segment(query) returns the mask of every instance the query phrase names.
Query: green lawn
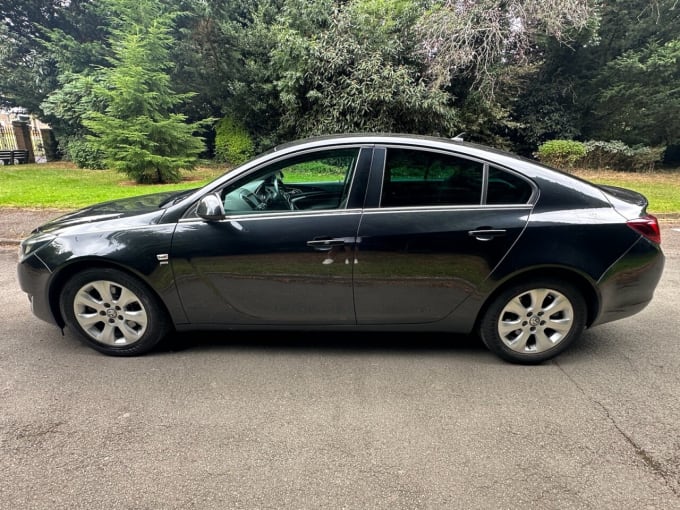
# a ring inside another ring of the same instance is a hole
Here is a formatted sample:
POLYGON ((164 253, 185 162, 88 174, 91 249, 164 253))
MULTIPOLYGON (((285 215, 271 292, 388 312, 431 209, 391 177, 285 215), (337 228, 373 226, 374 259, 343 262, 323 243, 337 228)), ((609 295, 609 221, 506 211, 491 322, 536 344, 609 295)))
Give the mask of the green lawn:
POLYGON ((56 208, 73 209, 104 201, 164 191, 182 190, 200 186, 224 172, 225 167, 199 168, 191 172, 186 172, 184 181, 178 184, 156 185, 136 185, 123 174, 109 170, 88 170, 78 169, 67 163, 50 163, 44 164, 0 166, 0 207, 56 208))
POLYGON ((618 186, 631 189, 639 192, 646 196, 650 204, 647 210, 653 214, 680 214, 680 168, 673 171, 663 171, 635 173, 606 170, 599 171, 595 170, 581 170, 573 173, 595 183, 618 186))
MULTIPOLYGON (((202 167, 185 174, 185 180, 179 184, 159 185, 136 185, 124 175, 110 170, 97 171, 77 169, 69 163, 52 163, 48 164, 0 166, 0 207, 52 208, 73 209, 103 201, 163 191, 181 190, 200 186, 224 172, 226 167, 202 167)), ((620 186, 639 191, 650 200, 650 212, 658 214, 680 214, 680 171, 668 172, 631 173, 608 171, 581 170, 573 173, 593 182, 620 186)))

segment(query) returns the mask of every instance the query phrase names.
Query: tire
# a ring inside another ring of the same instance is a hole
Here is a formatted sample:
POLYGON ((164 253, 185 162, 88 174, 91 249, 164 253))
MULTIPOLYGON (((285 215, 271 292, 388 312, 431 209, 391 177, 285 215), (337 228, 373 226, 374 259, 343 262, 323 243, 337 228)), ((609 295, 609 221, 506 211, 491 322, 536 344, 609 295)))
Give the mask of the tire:
POLYGON ((123 272, 108 268, 83 270, 71 278, 64 286, 60 295, 60 306, 62 315, 68 327, 77 332, 88 345, 102 353, 113 356, 133 356, 145 353, 152 349, 170 330, 167 314, 156 296, 139 280, 123 272))
POLYGON ((537 281, 519 283, 509 287, 496 296, 486 310, 480 323, 479 332, 484 344, 493 352, 506 361, 523 364, 537 364, 557 356, 579 338, 585 326, 587 311, 586 304, 582 294, 576 287, 564 281, 547 279, 535 280, 537 281))

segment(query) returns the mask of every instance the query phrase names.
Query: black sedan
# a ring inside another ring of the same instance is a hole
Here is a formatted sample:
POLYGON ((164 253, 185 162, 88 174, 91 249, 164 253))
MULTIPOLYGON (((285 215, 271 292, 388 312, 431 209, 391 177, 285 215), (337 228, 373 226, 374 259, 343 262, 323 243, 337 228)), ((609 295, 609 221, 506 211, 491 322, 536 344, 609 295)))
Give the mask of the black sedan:
POLYGON ((664 266, 658 221, 646 212, 647 200, 634 191, 592 184, 504 152, 452 140, 407 136, 327 136, 280 146, 196 190, 113 201, 68 214, 35 230, 21 245, 18 276, 36 317, 76 331, 94 349, 109 355, 136 355, 148 351, 171 330, 222 329, 310 329, 432 331, 479 334, 489 349, 509 362, 537 363, 557 355, 581 335, 582 329, 636 314, 650 302, 664 266))

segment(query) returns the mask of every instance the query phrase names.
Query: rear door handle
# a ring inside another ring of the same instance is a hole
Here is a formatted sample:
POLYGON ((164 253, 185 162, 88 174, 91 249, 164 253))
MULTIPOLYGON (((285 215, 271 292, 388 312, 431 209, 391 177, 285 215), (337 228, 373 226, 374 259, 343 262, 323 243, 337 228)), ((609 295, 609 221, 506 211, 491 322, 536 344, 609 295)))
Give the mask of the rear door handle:
POLYGON ((480 241, 489 241, 496 237, 506 236, 507 232, 505 229, 480 228, 480 229, 468 231, 468 235, 480 241))
POLYGON ((307 242, 306 245, 320 251, 325 251, 330 249, 334 246, 342 246, 346 244, 346 238, 316 238, 307 242))

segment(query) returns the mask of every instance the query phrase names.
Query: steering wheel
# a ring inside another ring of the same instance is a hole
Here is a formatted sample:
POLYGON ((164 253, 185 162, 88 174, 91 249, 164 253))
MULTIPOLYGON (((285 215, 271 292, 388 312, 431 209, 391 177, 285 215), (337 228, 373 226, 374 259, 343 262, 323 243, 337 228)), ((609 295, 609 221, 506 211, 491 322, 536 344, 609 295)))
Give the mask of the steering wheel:
POLYGON ((275 192, 277 196, 282 198, 285 203, 286 203, 290 210, 295 210, 295 206, 293 202, 290 197, 288 190, 287 192, 283 183, 279 178, 275 178, 273 183, 275 192))
POLYGON ((276 202, 285 204, 289 210, 294 210, 295 207, 288 194, 283 183, 280 179, 276 172, 267 178, 263 184, 266 190, 267 202, 270 203, 276 202))
POLYGON ((243 192, 240 196, 243 201, 254 210, 258 210, 263 209, 266 204, 256 193, 249 191, 243 192))

